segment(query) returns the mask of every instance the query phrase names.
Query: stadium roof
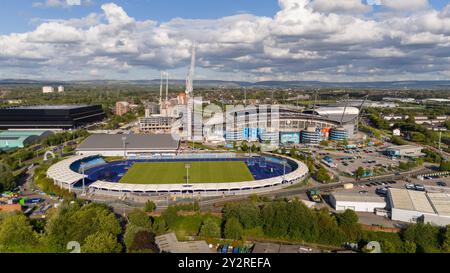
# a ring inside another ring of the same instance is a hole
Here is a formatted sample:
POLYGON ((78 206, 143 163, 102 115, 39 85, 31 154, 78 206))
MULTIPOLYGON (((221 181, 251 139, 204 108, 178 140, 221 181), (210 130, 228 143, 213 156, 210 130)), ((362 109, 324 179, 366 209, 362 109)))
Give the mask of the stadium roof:
POLYGON ((77 149, 78 151, 107 150, 124 150, 122 138, 126 137, 126 149, 135 150, 174 150, 178 149, 179 141, 174 139, 171 134, 149 135, 123 135, 119 134, 115 135, 107 134, 96 134, 87 138, 77 149))

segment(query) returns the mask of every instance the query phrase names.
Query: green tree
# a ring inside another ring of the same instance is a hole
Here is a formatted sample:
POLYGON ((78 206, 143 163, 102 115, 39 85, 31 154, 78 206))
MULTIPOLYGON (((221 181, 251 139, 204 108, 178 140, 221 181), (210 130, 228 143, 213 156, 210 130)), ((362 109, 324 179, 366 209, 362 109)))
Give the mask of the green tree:
POLYGON ((255 227, 260 224, 260 210, 256 203, 252 202, 243 202, 239 203, 228 203, 224 206, 223 211, 223 218, 226 223, 230 218, 236 218, 242 224, 245 229, 250 229, 255 227))
POLYGON ((361 179, 364 175, 365 173, 365 169, 362 167, 358 167, 354 174, 356 180, 357 180, 361 179))
POLYGON ((7 191, 14 189, 16 187, 16 183, 15 181, 16 179, 12 172, 10 167, 5 164, 0 163, 0 192, 7 191))
POLYGON ((159 253, 159 251, 158 247, 155 242, 155 236, 153 233, 146 230, 141 230, 136 233, 134 237, 133 241, 129 249, 130 252, 140 252, 155 253, 159 253))
POLYGON ((440 171, 450 171, 450 161, 445 160, 447 161, 442 161, 440 164, 440 168, 439 166, 440 171))
POLYGON ((156 205, 153 201, 149 200, 148 200, 145 205, 144 210, 146 212, 151 212, 155 211, 156 207, 156 205))
POLYGON ((316 180, 322 183, 329 183, 331 181, 331 177, 330 176, 325 168, 326 167, 321 166, 317 171, 315 176, 316 180))
POLYGON ((445 229, 443 230, 442 241, 442 247, 441 245, 442 250, 448 253, 449 251, 450 253, 450 225, 447 225, 445 229))
POLYGON ((410 241, 405 241, 403 247, 403 251, 406 253, 416 253, 416 251, 417 247, 415 243, 410 241))
POLYGON ((241 150, 244 152, 246 152, 250 149, 249 148, 246 142, 244 142, 246 141, 242 142, 241 146, 241 150))
POLYGON ((224 234, 225 238, 230 239, 239 240, 243 239, 244 234, 244 230, 242 225, 237 218, 233 217, 230 217, 226 222, 224 228, 224 234))
POLYGON ((207 218, 203 223, 200 230, 199 235, 200 236, 206 237, 209 238, 220 238, 220 226, 217 222, 210 218, 207 218))
POLYGON ((361 234, 361 227, 358 223, 359 218, 355 212, 347 209, 345 212, 336 215, 338 224, 339 226, 346 235, 349 241, 356 241, 360 238, 361 234))
POLYGON ((81 248, 83 253, 121 253, 122 247, 117 241, 117 237, 113 234, 105 232, 97 232, 86 237, 85 243, 81 248))
POLYGON ((143 211, 138 209, 134 209, 128 216, 128 223, 139 227, 151 229, 152 227, 152 223, 150 217, 143 211))
POLYGON ((0 222, 0 252, 29 252, 38 244, 37 235, 33 231, 32 227, 25 216, 21 214, 12 214, 7 216, 2 220, 0 222))

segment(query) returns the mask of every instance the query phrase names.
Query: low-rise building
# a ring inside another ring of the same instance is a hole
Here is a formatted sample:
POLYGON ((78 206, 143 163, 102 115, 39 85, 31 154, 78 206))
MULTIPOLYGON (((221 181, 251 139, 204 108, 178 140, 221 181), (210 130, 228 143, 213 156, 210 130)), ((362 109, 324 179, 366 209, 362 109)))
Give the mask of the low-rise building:
POLYGON ((386 148, 384 152, 387 155, 393 157, 405 157, 414 158, 419 157, 424 155, 422 152, 423 147, 412 145, 399 145, 397 146, 391 146, 386 148))
POLYGON ((388 199, 391 212, 391 220, 413 223, 422 222, 440 226, 445 226, 450 224, 450 194, 442 192, 436 193, 416 191, 401 189, 390 188, 388 192, 388 199))
POLYGON ((9 150, 18 148, 22 148, 26 146, 36 142, 53 134, 51 131, 40 131, 34 130, 30 131, 12 130, 10 131, 0 131, 0 150, 9 150))
POLYGON ((338 211, 352 210, 358 212, 375 212, 376 209, 381 209, 385 208, 387 204, 385 198, 375 195, 363 194, 352 192, 335 192, 330 195, 330 202, 333 208, 334 208, 338 211))
POLYGON ((161 252, 170 253, 211 253, 213 252, 209 247, 206 241, 189 241, 183 242, 179 242, 174 232, 167 234, 155 237, 155 241, 159 248, 161 252))

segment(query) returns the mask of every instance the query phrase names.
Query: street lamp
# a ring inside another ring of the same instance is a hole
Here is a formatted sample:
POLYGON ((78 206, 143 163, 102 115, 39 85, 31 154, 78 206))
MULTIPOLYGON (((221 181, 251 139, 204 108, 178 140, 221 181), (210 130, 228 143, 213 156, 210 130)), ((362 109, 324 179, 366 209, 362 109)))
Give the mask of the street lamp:
POLYGON ((191 167, 192 166, 188 163, 185 164, 186 174, 187 174, 186 177, 186 185, 190 184, 189 183, 189 170, 191 167))
POLYGON ((127 138, 128 137, 124 136, 122 138, 124 153, 124 158, 126 158, 126 142, 127 138))
POLYGON ((83 196, 86 195, 85 186, 85 169, 86 163, 82 162, 80 166, 81 168, 83 177, 82 182, 82 194, 83 196))
POLYGON ((285 180, 286 168, 287 161, 285 160, 282 161, 283 165, 283 182, 285 180))

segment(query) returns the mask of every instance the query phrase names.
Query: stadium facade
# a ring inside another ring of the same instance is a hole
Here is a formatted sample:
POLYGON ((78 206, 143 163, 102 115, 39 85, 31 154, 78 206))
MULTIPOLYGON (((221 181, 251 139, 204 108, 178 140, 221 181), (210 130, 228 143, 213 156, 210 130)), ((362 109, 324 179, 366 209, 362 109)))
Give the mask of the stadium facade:
POLYGON ((205 140, 212 139, 223 138, 223 140, 228 142, 237 141, 253 141, 270 142, 273 144, 298 144, 302 143, 312 145, 316 145, 323 139, 340 140, 353 138, 357 131, 357 125, 359 113, 359 109, 352 107, 320 107, 314 110, 309 110, 303 111, 295 107, 280 105, 259 105, 238 108, 222 113, 217 114, 205 122, 204 131, 205 140))
POLYGON ((101 121, 105 118, 105 114, 101 106, 102 105, 31 105, 29 106, 24 106, 0 108, 0 129, 38 129, 61 130, 76 129, 92 123, 101 121))
POLYGON ((154 156, 152 161, 162 162, 179 161, 199 161, 245 160, 255 177, 256 180, 225 183, 204 183, 182 184, 152 184, 150 180, 148 184, 134 184, 120 183, 104 177, 108 176, 121 177, 123 171, 127 171, 130 165, 140 161, 129 160, 114 162, 106 162, 101 157, 93 155, 78 155, 61 161, 51 166, 47 172, 47 177, 53 180, 56 185, 71 191, 85 191, 89 194, 121 198, 146 197, 160 198, 166 196, 190 198, 204 196, 216 196, 245 195, 266 192, 284 188, 303 181, 308 176, 308 169, 305 164, 294 159, 282 156, 264 155, 258 157, 265 159, 258 162, 256 157, 242 158, 235 154, 184 154, 172 156, 154 156), (284 171, 278 162, 284 162, 289 165, 284 171), (272 173, 275 164, 279 165, 276 172, 272 173), (251 167, 250 162, 254 163, 251 167))

